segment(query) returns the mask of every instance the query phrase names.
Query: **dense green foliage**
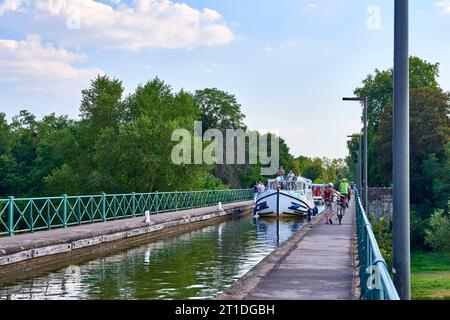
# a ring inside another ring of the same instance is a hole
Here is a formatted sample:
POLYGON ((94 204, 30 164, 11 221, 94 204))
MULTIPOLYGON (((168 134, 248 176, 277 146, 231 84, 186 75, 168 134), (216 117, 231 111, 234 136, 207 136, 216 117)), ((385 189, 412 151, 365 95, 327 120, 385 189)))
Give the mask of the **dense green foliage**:
POLYGON ((53 114, 38 121, 28 111, 23 111, 8 124, 3 113, 0 117, 0 138, 3 142, 0 151, 1 166, 0 183, 0 195, 31 196, 70 194, 97 194, 103 192, 110 193, 188 190, 205 188, 218 189, 227 187, 218 179, 213 177, 209 172, 212 166, 202 165, 174 165, 171 160, 171 152, 176 142, 171 141, 172 131, 178 128, 183 128, 193 132, 194 121, 199 119, 200 111, 191 94, 184 91, 174 93, 169 85, 156 78, 137 88, 134 93, 124 98, 122 84, 119 80, 100 75, 91 84, 90 88, 82 91, 81 117, 79 121, 68 120, 67 117, 57 117, 53 114))
MULTIPOLYGON (((433 212, 439 208, 448 214, 448 202, 450 195, 450 94, 439 87, 438 81, 439 69, 439 64, 429 63, 416 57, 410 57, 410 167, 412 239, 413 247, 425 248, 425 229, 433 212)), ((355 95, 368 96, 368 160, 369 182, 370 186, 392 186, 392 156, 393 148, 392 144, 393 108, 393 70, 376 70, 374 74, 364 79, 361 86, 355 90, 355 95)), ((357 139, 353 139, 348 146, 352 153, 347 160, 350 169, 357 159, 355 151, 358 147, 357 139)))
MULTIPOLYGON (((219 129, 225 135, 226 129, 246 129, 241 106, 234 95, 214 88, 199 90, 193 94, 185 91, 174 92, 169 85, 157 78, 137 87, 133 93, 125 96, 122 81, 106 76, 99 76, 91 82, 90 87, 82 91, 79 120, 71 120, 64 116, 49 115, 40 120, 26 110, 22 111, 8 123, 5 114, 0 113, 0 196, 30 197, 67 194, 72 195, 87 194, 140 192, 236 188, 250 188, 258 181, 268 178, 261 176, 261 163, 228 165, 224 164, 176 165, 171 158, 173 147, 179 143, 171 140, 174 129, 184 129, 194 134, 195 121, 203 121, 203 132, 209 129, 219 129)), ((304 157, 294 158, 284 140, 280 138, 280 164, 318 182, 334 181, 345 176, 347 170, 343 160, 311 159, 304 157)), ((246 138, 246 159, 249 160, 250 140, 246 138)), ((207 147, 210 142, 204 142, 202 147, 207 147)))
POLYGON ((425 237, 426 243, 432 247, 434 251, 446 252, 450 253, 450 220, 447 214, 445 216, 443 210, 437 210, 432 216, 429 223, 429 228, 425 230, 425 237))
POLYGON ((388 270, 392 270, 393 263, 392 258, 392 224, 388 219, 382 218, 377 222, 371 215, 369 218, 373 231, 378 244, 382 255, 385 260, 388 267, 388 270))

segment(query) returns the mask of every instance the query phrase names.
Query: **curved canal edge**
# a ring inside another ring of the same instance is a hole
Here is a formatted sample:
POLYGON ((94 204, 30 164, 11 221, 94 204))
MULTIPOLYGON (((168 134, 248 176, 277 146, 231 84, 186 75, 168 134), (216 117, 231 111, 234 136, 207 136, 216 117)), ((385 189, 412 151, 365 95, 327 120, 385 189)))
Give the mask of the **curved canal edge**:
POLYGON ((44 268, 50 268, 59 263, 63 263, 68 260, 85 256, 92 256, 100 252, 122 250, 126 247, 133 246, 153 238, 164 237, 197 228, 226 219, 233 215, 244 215, 254 206, 253 200, 230 204, 222 204, 221 208, 218 206, 208 207, 151 215, 151 223, 145 223, 143 216, 101 223, 88 224, 64 229, 57 229, 17 235, 13 237, 5 237, 0 239, 0 277, 2 281, 16 277, 22 277, 26 273, 44 268))

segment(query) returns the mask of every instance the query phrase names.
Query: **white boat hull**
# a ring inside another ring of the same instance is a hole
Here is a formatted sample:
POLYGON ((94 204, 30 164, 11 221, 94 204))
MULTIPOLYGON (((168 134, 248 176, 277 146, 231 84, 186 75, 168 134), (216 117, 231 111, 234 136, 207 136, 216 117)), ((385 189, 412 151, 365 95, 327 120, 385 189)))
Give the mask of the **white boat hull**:
POLYGON ((317 208, 314 203, 314 201, 294 191, 276 190, 269 190, 258 197, 254 210, 254 215, 260 217, 277 216, 275 217, 286 216, 294 216, 307 217, 311 215, 317 214, 317 208))

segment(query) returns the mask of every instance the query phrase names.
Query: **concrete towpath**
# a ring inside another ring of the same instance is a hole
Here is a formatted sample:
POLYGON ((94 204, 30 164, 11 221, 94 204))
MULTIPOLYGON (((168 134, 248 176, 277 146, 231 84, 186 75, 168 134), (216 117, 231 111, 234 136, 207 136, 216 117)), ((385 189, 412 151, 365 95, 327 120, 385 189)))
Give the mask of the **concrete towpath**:
POLYGON ((340 225, 334 216, 334 225, 326 225, 323 216, 308 227, 307 226, 270 255, 222 295, 221 299, 270 300, 350 300, 355 298, 354 281, 354 221, 355 213, 353 200, 340 225))

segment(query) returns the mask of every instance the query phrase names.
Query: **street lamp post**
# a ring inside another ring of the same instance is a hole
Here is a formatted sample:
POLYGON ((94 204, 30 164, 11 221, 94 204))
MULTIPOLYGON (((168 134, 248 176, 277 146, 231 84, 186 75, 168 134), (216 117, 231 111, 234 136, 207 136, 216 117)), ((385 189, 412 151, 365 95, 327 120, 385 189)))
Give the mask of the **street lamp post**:
POLYGON ((410 275, 410 193, 409 176, 410 172, 409 157, 409 29, 409 0, 395 0, 395 28, 394 51, 394 96, 393 119, 393 205, 394 209, 393 218, 393 252, 394 282, 400 297, 403 300, 411 300, 410 275))
POLYGON ((348 98, 344 97, 342 101, 355 101, 363 103, 363 111, 364 133, 364 171, 363 180, 364 184, 363 193, 363 197, 365 208, 366 213, 369 214, 368 209, 368 188, 369 184, 368 179, 368 126, 368 97, 354 97, 348 98))
POLYGON ((349 136, 346 137, 350 138, 357 138, 358 140, 358 152, 357 171, 357 186, 358 192, 361 192, 362 181, 361 176, 361 148, 362 150, 361 143, 361 135, 353 135, 349 136))

